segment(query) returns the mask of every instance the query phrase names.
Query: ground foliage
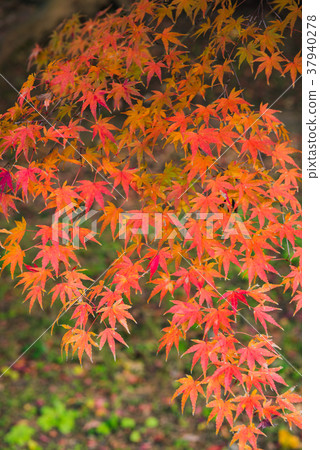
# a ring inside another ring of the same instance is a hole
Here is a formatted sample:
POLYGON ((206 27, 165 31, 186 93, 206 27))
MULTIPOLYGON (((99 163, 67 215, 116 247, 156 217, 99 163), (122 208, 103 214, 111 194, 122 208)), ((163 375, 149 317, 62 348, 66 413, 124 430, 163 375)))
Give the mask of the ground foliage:
POLYGON ((92 347, 102 348, 108 346, 115 357, 117 344, 126 345, 124 332, 129 332, 129 321, 135 321, 131 295, 141 291, 141 277, 146 276, 153 287, 150 300, 170 298, 169 318, 158 347, 167 354, 184 339, 189 345, 185 354, 192 354, 191 373, 178 380, 180 385, 173 397, 182 395, 182 409, 189 398, 194 411, 201 397, 212 410, 208 420, 214 420, 218 432, 224 420, 229 424, 240 449, 258 448, 257 439, 276 418, 300 426, 300 414, 295 405, 301 400, 280 375, 282 355, 270 334, 278 325, 275 317, 282 291, 289 291, 297 312, 301 308, 299 239, 301 235, 300 206, 296 195, 301 174, 294 155, 298 152, 274 109, 263 103, 257 108, 247 102, 240 84, 241 71, 246 65, 252 70, 252 81, 261 76, 270 85, 274 77, 285 76, 289 87, 301 72, 301 56, 288 54, 286 44, 299 31, 301 11, 295 0, 275 0, 249 14, 241 12, 244 4, 231 1, 181 0, 166 2, 142 0, 134 3, 131 11, 101 12, 95 19, 84 21, 77 15, 56 29, 47 48, 35 47, 28 62, 34 71, 22 87, 16 104, 0 117, 1 156, 4 162, 0 173, 2 214, 8 219, 21 210, 21 205, 36 201, 40 214, 52 214, 53 222, 30 230, 23 215, 14 225, 2 230, 3 264, 23 288, 28 306, 62 303, 58 322, 67 330, 61 342, 64 351, 78 354, 81 363, 85 354, 92 360, 92 347), (111 229, 114 239, 124 238, 124 230, 118 227, 120 214, 127 213, 126 231, 122 251, 97 280, 90 279, 79 262, 77 251, 86 247, 89 228, 81 225, 78 212, 81 206, 87 215, 93 209, 98 212, 98 233, 91 238, 97 243, 104 239, 106 228, 111 229), (149 226, 139 235, 134 230, 142 224, 136 213, 143 212, 149 219, 149 226), (276 267, 285 247, 287 252, 286 271, 280 273, 276 267), (250 322, 252 334, 242 333, 239 323, 241 319, 250 322), (34 236, 34 246, 22 246, 25 234, 34 236), (131 198, 139 199, 138 209, 127 208, 131 198), (219 214, 219 220, 208 223, 213 214, 219 214), (58 222, 63 211, 67 220, 58 222), (161 158, 170 159, 163 168, 161 158), (163 225, 159 237, 159 219, 163 225))

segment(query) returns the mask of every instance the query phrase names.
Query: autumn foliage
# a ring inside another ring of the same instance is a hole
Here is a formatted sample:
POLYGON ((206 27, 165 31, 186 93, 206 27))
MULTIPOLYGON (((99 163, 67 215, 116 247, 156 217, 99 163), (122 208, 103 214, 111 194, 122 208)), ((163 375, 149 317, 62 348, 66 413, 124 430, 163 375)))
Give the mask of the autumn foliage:
POLYGON ((267 102, 255 106, 246 101, 246 91, 241 86, 241 73, 245 70, 252 79, 270 85, 281 77, 288 89, 302 72, 300 52, 292 56, 287 45, 299 33, 301 10, 295 0, 271 0, 264 9, 246 9, 246 2, 215 0, 134 1, 131 11, 103 11, 92 21, 76 16, 61 25, 53 34, 47 48, 35 47, 28 64, 33 71, 21 89, 16 104, 0 117, 0 145, 2 164, 0 171, 0 207, 9 227, 1 230, 2 270, 8 268, 23 290, 29 309, 60 303, 59 325, 65 321, 64 351, 94 359, 93 347, 110 349, 115 357, 117 345, 126 345, 125 334, 134 320, 134 294, 140 294, 142 283, 152 286, 149 301, 159 301, 168 320, 158 347, 168 356, 184 340, 189 344, 185 355, 190 358, 190 373, 178 380, 179 386, 173 397, 181 395, 183 408, 189 399, 194 413, 197 402, 210 408, 209 421, 214 420, 217 433, 224 421, 228 424, 240 449, 258 449, 257 438, 282 419, 290 425, 300 425, 300 414, 296 407, 301 398, 287 384, 281 371, 282 354, 271 335, 278 327, 277 314, 284 291, 289 296, 296 312, 301 308, 300 267, 300 206, 297 194, 300 182, 299 155, 275 109, 270 109, 267 102), (77 225, 79 207, 87 214, 93 209, 98 212, 98 231, 92 234, 90 242, 97 245, 111 235, 121 243, 122 250, 96 281, 90 278, 78 261, 77 250, 87 247, 89 228, 77 225), (38 229, 29 226, 20 209, 31 201, 39 211, 38 229), (140 233, 142 223, 137 213, 145 213, 149 226, 140 233), (22 244, 25 234, 32 237, 34 245, 28 248, 22 244), (68 221, 58 221, 61 212, 65 212, 68 221), (125 234, 119 224, 126 217, 125 234), (161 218, 161 234, 156 232, 161 218))

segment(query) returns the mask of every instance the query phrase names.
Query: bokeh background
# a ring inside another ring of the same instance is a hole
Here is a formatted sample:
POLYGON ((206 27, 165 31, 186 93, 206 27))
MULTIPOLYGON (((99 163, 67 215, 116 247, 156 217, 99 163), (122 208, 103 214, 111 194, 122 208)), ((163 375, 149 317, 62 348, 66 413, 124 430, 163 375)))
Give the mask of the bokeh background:
MULTIPOLYGON (((216 437, 213 423, 207 424, 208 409, 199 405, 193 417, 190 406, 181 416, 179 400, 170 402, 176 387, 174 380, 189 372, 190 358, 178 359, 173 351, 166 363, 163 353, 156 355, 160 330, 168 323, 162 313, 167 309, 165 304, 147 303, 150 291, 146 278, 143 294, 135 297, 134 310, 138 325, 131 327, 132 333, 127 339, 129 349, 117 348, 116 363, 107 349, 95 354, 93 365, 86 358, 81 367, 77 359, 66 359, 60 350, 60 342, 63 331, 56 327, 51 335, 50 330, 30 348, 0 380, 0 449, 26 448, 31 450, 48 449, 180 449, 224 450, 228 448, 227 443, 230 437, 227 424, 222 426, 221 437, 216 437)), ((83 0, 0 0, 0 71, 18 90, 26 78, 28 57, 35 43, 45 45, 56 25, 74 13, 90 17, 109 6, 111 11, 121 6, 126 7, 131 1, 83 0)), ((4 371, 50 326, 58 310, 46 308, 45 313, 35 306, 30 315, 21 290, 15 286, 6 271, 2 276, 0 288, 0 370, 4 371)), ((280 302, 279 324, 285 329, 276 332, 274 339, 288 360, 301 368, 301 336, 300 313, 292 320, 293 309, 288 303, 289 298, 284 295, 280 302)), ((301 87, 299 81, 295 88, 286 93, 272 108, 282 111, 279 117, 286 125, 297 148, 301 148, 301 87)), ((243 75, 243 88, 246 99, 255 105, 267 102, 271 103, 286 89, 288 81, 279 78, 268 88, 259 76, 253 85, 249 68, 243 75)), ((89 243, 87 252, 81 255, 90 277, 95 278, 111 263, 120 247, 120 242, 113 242, 111 236, 100 246, 89 243)), ((265 450, 287 449, 300 449, 300 438, 282 425, 273 427, 266 429, 269 438, 262 442, 265 450)), ((0 78, 0 114, 18 99, 15 91, 0 78)), ((288 383, 300 390, 301 378, 284 360, 283 364, 288 383)), ((29 223, 40 223, 31 202, 23 212, 29 223)), ((257 2, 247 0, 243 7, 251 10, 257 2)), ((0 220, 0 229, 9 225, 4 220, 0 220)), ((186 351, 181 343, 180 354, 186 351)), ((300 42, 293 43, 299 51, 300 42)))

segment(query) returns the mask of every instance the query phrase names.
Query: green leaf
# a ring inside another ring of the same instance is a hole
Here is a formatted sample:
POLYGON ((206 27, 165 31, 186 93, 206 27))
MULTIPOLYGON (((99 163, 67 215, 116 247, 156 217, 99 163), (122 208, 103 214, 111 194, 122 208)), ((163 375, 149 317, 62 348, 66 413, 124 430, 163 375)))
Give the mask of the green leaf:
POLYGON ((13 426, 10 430, 5 436, 4 438, 5 442, 9 444, 10 445, 17 445, 22 446, 28 443, 31 439, 35 432, 35 429, 25 423, 21 422, 13 426))
POLYGON ((135 430, 134 432, 133 430, 129 437, 130 441, 135 443, 140 442, 141 439, 141 435, 139 431, 135 430))
POLYGON ((148 417, 145 422, 145 426, 148 428, 154 428, 158 427, 159 423, 158 419, 155 417, 151 417, 153 416, 149 417, 148 417))
POLYGON ((121 419, 121 427, 124 428, 134 428, 136 425, 136 423, 134 419, 133 418, 125 417, 121 419))

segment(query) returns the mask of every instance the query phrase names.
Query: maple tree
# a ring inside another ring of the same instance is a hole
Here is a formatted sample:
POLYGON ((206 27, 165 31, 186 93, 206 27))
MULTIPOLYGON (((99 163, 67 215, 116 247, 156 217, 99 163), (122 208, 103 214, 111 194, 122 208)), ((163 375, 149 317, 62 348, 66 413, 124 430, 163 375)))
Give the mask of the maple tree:
POLYGON ((184 340, 190 345, 184 355, 192 356, 191 373, 178 380, 180 385, 173 397, 182 396, 182 411, 189 398, 194 412, 201 399, 211 411, 208 420, 215 420, 217 433, 224 422, 228 424, 240 449, 258 448, 257 439, 278 418, 300 427, 300 412, 295 406, 301 400, 280 374, 282 356, 272 338, 272 331, 278 326, 276 313, 282 292, 289 292, 296 312, 301 308, 301 271, 300 264, 301 210, 297 195, 301 177, 297 159, 298 153, 276 111, 265 102, 256 108, 247 101, 239 80, 240 72, 247 64, 253 80, 262 77, 268 86, 275 77, 284 77, 288 87, 295 84, 301 71, 301 53, 291 55, 285 43, 299 32, 301 9, 295 0, 268 1, 265 12, 244 10, 245 3, 222 0, 142 0, 133 3, 131 10, 103 11, 94 19, 83 21, 76 15, 57 28, 46 48, 36 46, 28 63, 34 70, 22 87, 15 105, 0 116, 0 148, 3 164, 0 170, 0 209, 11 226, 2 230, 2 270, 8 267, 12 276, 23 289, 30 310, 38 303, 41 308, 60 301, 61 310, 56 322, 64 317, 68 322, 61 346, 82 358, 86 355, 92 360, 93 347, 101 348, 108 346, 115 358, 117 345, 127 345, 121 331, 129 332, 129 322, 135 322, 132 295, 141 292, 141 278, 147 274, 152 288, 149 300, 167 301, 169 318, 159 344, 159 351, 165 350, 166 356, 184 340), (77 251, 86 247, 87 241, 102 242, 109 230, 123 247, 112 264, 95 281, 86 275, 78 260, 77 251), (13 224, 11 220, 31 200, 38 206, 39 214, 50 214, 57 219, 32 231, 23 216, 13 224), (99 213, 97 234, 80 225, 79 208, 87 215, 93 207, 99 213), (25 234, 33 237, 35 244, 27 249, 22 245, 25 234), (279 271, 278 262, 283 259, 287 272, 279 271), (241 330, 241 319, 249 324, 244 334, 241 330), (147 227, 141 227, 142 217, 147 217, 147 227), (138 210, 126 206, 139 202, 138 210), (63 211, 68 219, 58 222, 63 211), (188 33, 184 33, 186 20, 190 26, 188 33))

